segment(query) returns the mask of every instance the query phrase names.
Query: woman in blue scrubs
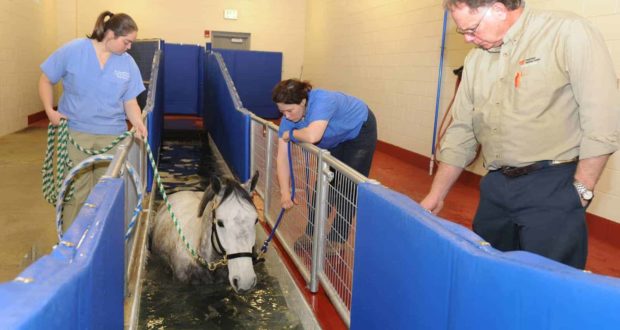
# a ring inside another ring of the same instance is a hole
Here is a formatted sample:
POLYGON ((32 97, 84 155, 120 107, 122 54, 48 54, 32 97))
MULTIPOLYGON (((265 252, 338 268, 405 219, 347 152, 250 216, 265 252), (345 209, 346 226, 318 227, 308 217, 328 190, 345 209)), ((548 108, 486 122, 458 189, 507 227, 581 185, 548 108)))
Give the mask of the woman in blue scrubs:
MULTIPOLYGON (((329 151, 331 155, 365 176, 369 174, 377 139, 376 121, 373 113, 364 102, 355 97, 339 92, 313 88, 309 82, 292 79, 279 82, 273 90, 272 97, 283 117, 280 124, 277 160, 277 173, 281 194, 281 206, 286 209, 291 208, 296 202, 291 200, 290 181, 287 146, 288 141, 311 143, 329 151)), ((343 210, 337 214, 327 238, 332 243, 327 245, 328 250, 339 251, 342 244, 348 240, 349 228, 352 219, 345 219, 343 210)), ((296 243, 297 248, 307 248, 313 231, 315 198, 310 195, 309 221, 304 235, 296 243)), ((344 184, 340 183, 331 189, 328 199, 334 201, 336 193, 343 194, 344 184)))
MULTIPOLYGON (((70 134, 77 143, 87 149, 100 149, 108 145, 119 135, 127 130, 126 118, 135 127, 137 137, 146 137, 147 131, 141 119, 141 110, 137 102, 137 96, 145 90, 139 70, 134 60, 126 51, 130 49, 137 36, 138 29, 134 20, 127 14, 116 14, 106 11, 99 15, 90 37, 73 40, 52 53, 41 66, 42 73, 39 83, 39 94, 48 118, 53 125, 59 125, 61 117, 67 119, 70 134), (63 93, 60 98, 57 112, 53 107, 53 86, 62 79, 63 93)), ((91 189, 105 172, 108 163, 89 167, 78 174, 73 184, 75 188, 74 198, 65 204, 63 213, 64 227, 68 227, 79 211, 91 189)), ((69 156, 74 166, 88 157, 72 145, 68 145, 69 156)), ((113 149, 107 153, 115 153, 113 149)))

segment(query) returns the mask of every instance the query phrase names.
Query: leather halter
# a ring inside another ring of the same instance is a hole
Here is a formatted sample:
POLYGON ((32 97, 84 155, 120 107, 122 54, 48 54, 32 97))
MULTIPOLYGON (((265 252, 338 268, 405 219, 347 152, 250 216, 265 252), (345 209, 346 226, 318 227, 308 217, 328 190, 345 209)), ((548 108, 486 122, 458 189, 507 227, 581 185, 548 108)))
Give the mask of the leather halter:
POLYGON ((215 252, 219 254, 224 256, 224 259, 229 260, 235 259, 237 258, 248 257, 253 259, 253 263, 256 261, 254 253, 250 252, 244 252, 231 254, 227 254, 226 251, 222 245, 218 235, 216 227, 216 222, 215 211, 219 206, 219 202, 212 210, 212 225, 211 240, 212 246, 215 252))

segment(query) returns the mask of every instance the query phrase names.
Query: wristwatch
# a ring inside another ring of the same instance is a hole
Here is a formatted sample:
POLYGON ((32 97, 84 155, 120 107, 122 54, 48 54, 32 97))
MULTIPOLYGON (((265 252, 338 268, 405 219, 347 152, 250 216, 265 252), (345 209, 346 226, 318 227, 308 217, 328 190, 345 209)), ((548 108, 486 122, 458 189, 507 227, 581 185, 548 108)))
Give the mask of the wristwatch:
POLYGON ((573 184, 582 199, 588 202, 592 200, 593 196, 593 191, 588 189, 585 185, 577 181, 574 181, 573 184))

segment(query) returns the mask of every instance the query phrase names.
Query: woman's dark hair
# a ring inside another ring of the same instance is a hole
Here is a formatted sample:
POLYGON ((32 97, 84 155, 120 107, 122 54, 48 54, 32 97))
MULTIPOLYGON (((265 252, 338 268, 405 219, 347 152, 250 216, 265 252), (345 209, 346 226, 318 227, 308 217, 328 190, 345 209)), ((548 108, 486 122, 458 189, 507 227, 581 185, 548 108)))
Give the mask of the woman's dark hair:
POLYGON ((114 14, 109 11, 104 11, 98 16, 92 33, 86 37, 91 39, 95 39, 98 41, 102 41, 106 31, 110 30, 116 35, 114 37, 125 36, 133 32, 138 31, 137 23, 128 15, 123 13, 114 14))
POLYGON ((308 94, 312 89, 312 85, 307 81, 301 81, 297 79, 288 79, 280 82, 275 86, 272 92, 272 98, 273 102, 277 103, 292 104, 300 104, 304 99, 308 100, 308 94))

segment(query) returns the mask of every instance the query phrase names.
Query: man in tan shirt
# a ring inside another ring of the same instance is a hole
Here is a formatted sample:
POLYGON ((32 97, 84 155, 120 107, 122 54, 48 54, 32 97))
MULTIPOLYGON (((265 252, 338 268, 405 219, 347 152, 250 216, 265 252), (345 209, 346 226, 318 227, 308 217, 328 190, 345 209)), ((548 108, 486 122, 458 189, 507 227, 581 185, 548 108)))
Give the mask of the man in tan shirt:
POLYGON ((438 156, 440 165, 429 193, 420 204, 436 215, 442 207, 444 198, 465 167, 473 160, 479 143, 485 166, 489 171, 480 185, 480 203, 473 224, 474 231, 500 251, 527 250, 578 268, 584 268, 587 255, 587 234, 584 210, 594 196, 592 192, 610 155, 617 150, 618 124, 620 117, 620 94, 617 90, 613 64, 602 36, 587 20, 570 13, 532 10, 521 0, 444 0, 444 7, 449 10, 459 33, 464 35, 465 40, 478 46, 469 53, 465 60, 463 78, 455 100, 453 122, 444 136, 438 156))

